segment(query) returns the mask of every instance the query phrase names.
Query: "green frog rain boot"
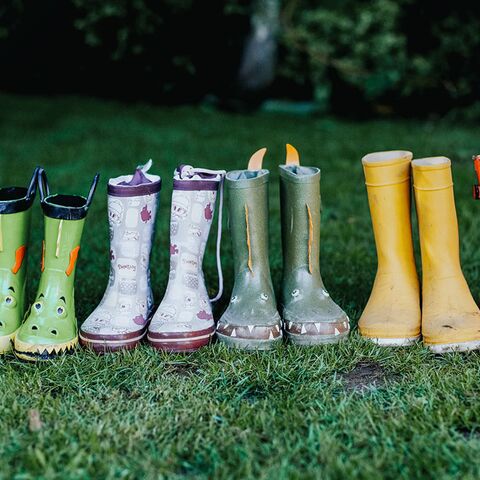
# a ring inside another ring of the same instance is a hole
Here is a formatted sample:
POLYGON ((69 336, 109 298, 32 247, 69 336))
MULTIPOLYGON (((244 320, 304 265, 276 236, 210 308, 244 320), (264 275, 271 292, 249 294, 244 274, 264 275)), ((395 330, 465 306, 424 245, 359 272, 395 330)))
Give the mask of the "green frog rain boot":
POLYGON ((45 172, 42 168, 38 174, 41 203, 45 219, 45 236, 43 247, 40 282, 35 300, 15 338, 14 347, 15 354, 21 359, 29 361, 48 360, 64 353, 72 353, 78 342, 78 331, 74 299, 74 282, 76 265, 80 248, 80 242, 87 213, 92 201, 99 178, 98 173, 95 177, 87 197, 76 195, 50 194, 49 188, 45 172))
POLYGON ((285 165, 280 165, 280 192, 283 257, 283 277, 281 295, 282 315, 286 337, 295 345, 313 345, 337 342, 347 338, 350 330, 349 320, 346 314, 331 298, 324 286, 320 271, 320 169, 315 167, 300 166, 299 155, 295 148, 287 144, 287 157, 285 165))
POLYGON ((28 187, 6 187, 0 189, 0 335, 0 355, 9 352, 12 348, 12 343, 24 317, 26 306, 25 289, 26 283, 27 253, 31 216, 31 208, 35 198, 38 169, 35 169, 28 187))
POLYGON ((268 215, 268 187, 269 171, 261 167, 266 149, 261 149, 254 154, 249 162, 248 169, 228 172, 226 176, 226 184, 228 192, 228 202, 229 220, 233 249, 235 278, 233 292, 228 306, 217 325, 217 338, 229 346, 251 350, 265 350, 282 341, 282 327, 281 318, 278 312, 271 279, 269 262, 268 215))

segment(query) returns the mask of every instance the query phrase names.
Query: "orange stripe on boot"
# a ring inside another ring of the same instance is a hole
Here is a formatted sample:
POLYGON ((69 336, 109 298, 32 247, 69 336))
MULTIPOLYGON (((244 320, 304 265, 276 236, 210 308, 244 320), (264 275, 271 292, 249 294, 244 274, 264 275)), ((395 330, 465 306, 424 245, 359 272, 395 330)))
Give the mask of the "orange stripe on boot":
POLYGON ((80 246, 76 246, 70 253, 70 259, 69 264, 65 272, 67 276, 70 276, 74 269, 78 257, 79 249, 80 251, 80 246))
POLYGON ((23 245, 16 250, 15 257, 15 263, 11 270, 13 274, 17 274, 17 273, 20 269, 23 263, 24 258, 25 258, 26 251, 26 247, 27 246, 23 245))
POLYGON ((41 266, 41 272, 43 272, 45 268, 45 242, 43 239, 42 244, 42 249, 41 266))

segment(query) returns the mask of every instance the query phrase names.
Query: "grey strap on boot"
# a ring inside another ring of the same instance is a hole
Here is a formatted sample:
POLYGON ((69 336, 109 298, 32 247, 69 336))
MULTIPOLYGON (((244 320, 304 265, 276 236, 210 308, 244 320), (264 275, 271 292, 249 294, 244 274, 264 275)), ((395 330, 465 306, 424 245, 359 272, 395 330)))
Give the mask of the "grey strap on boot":
POLYGON ((226 176, 226 184, 228 192, 228 200, 229 222, 233 249, 235 278, 233 290, 229 305, 217 325, 217 337, 230 346, 247 349, 268 349, 282 340, 281 318, 278 312, 270 273, 268 237, 268 187, 269 171, 261 168, 262 160, 266 149, 261 149, 253 155, 249 164, 249 169, 228 172, 226 176))
POLYGON ((324 286, 320 272, 320 168, 300 166, 298 152, 291 146, 287 144, 287 164, 279 166, 280 172, 280 193, 282 228, 283 264, 283 276, 281 294, 282 313, 286 335, 291 342, 300 345, 311 345, 336 342, 347 337, 349 332, 349 321, 347 315, 330 297, 324 286))

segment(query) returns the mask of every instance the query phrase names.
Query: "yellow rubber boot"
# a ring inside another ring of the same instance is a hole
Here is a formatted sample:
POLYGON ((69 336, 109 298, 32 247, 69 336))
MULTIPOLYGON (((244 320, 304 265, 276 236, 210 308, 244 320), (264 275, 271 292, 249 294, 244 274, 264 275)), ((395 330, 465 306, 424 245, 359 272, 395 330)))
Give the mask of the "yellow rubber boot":
POLYGON ((389 346, 404 346, 412 344, 419 339, 421 326, 420 297, 419 286, 414 257, 411 226, 411 186, 410 177, 412 153, 405 151, 376 152, 365 156, 362 160, 365 176, 378 260, 377 274, 369 300, 359 321, 360 335, 371 339, 380 345, 389 346))
POLYGON ((480 347, 480 311, 471 294, 460 266, 458 228, 454 197, 450 159, 443 157, 431 157, 412 161, 416 206, 419 226, 423 276, 422 332, 425 345, 436 353, 472 350, 480 347))

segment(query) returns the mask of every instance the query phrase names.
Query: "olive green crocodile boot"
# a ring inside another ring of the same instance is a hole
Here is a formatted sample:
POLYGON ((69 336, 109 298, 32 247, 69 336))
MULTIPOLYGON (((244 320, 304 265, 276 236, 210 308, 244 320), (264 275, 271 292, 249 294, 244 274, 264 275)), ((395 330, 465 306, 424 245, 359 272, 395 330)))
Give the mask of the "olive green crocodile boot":
POLYGON ((349 333, 349 319, 342 309, 331 299, 324 286, 320 272, 319 254, 320 232, 320 170, 315 167, 300 166, 298 153, 291 145, 287 145, 287 163, 280 166, 280 189, 283 256, 283 275, 281 299, 284 328, 287 337, 292 343, 300 345, 312 345, 328 343, 334 343, 347 337, 349 333))
POLYGON ((228 345, 246 349, 268 349, 282 340, 281 319, 277 309, 270 273, 268 249, 268 170, 262 169, 262 162, 266 149, 262 149, 254 154, 249 163, 248 170, 230 171, 226 176, 226 184, 228 191, 228 200, 229 220, 233 249, 235 277, 233 290, 229 305, 217 325, 217 337, 228 345))
POLYGON ((86 216, 98 182, 98 173, 94 179, 88 197, 77 195, 64 195, 56 194, 50 195, 45 171, 39 170, 39 187, 42 207, 45 218, 45 233, 41 266, 42 272, 36 298, 15 338, 14 346, 15 354, 21 359, 30 361, 47 360, 63 353, 72 353, 78 342, 77 321, 75 313, 74 292, 75 269, 80 248, 80 242, 86 216))
POLYGON ((31 209, 35 196, 38 169, 35 169, 29 187, 7 187, 0 189, 0 334, 0 355, 11 350, 14 337, 20 326, 25 314, 26 300, 25 295, 27 260, 27 253, 31 215, 31 209))

